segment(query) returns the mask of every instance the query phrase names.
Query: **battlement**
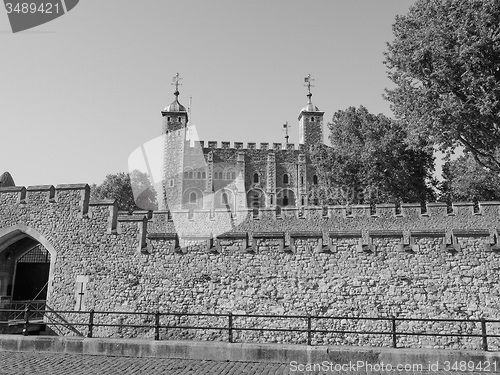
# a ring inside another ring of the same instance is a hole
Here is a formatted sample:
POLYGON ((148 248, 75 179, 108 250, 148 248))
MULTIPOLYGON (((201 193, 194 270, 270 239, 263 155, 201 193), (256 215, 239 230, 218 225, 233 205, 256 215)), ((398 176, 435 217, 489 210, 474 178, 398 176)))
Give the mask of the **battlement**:
POLYGON ((233 142, 233 143, 224 141, 220 143, 220 148, 218 141, 194 141, 194 148, 198 148, 198 147, 211 149, 214 150, 220 149, 221 150, 250 150, 273 151, 297 151, 295 150, 301 151, 305 149, 303 144, 296 145, 292 143, 287 144, 277 143, 261 143, 247 142, 245 148, 245 143, 241 142, 233 142))
POLYGON ((373 208, 368 205, 312 207, 301 208, 283 207, 238 210, 233 213, 224 209, 206 210, 148 211, 120 212, 114 200, 90 201, 90 187, 86 184, 71 185, 49 185, 24 187, 20 186, 0 188, 0 218, 12 215, 40 222, 50 215, 74 228, 87 224, 92 231, 107 234, 116 234, 133 238, 138 249, 145 252, 149 243, 160 240, 164 234, 168 237, 176 236, 182 239, 227 237, 227 233, 249 233, 251 238, 262 238, 275 241, 277 233, 285 233, 280 247, 287 250, 285 243, 293 243, 303 238, 313 241, 318 237, 322 238, 318 249, 328 245, 331 252, 332 238, 356 238, 362 251, 369 250, 374 239, 381 237, 398 237, 401 245, 411 248, 414 237, 442 237, 444 245, 457 246, 457 238, 466 236, 490 238, 486 242, 497 247, 498 229, 500 225, 500 202, 481 202, 477 205, 467 202, 458 202, 450 205, 438 202, 428 203, 424 208, 419 204, 407 203, 397 206, 393 204, 379 204, 373 208))

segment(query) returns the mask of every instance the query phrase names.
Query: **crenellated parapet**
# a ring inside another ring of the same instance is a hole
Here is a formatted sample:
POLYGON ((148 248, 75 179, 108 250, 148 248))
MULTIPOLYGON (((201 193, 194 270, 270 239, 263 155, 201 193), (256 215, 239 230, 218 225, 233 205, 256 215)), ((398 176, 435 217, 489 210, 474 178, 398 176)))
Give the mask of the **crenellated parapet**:
POLYGON ((214 150, 245 150, 278 151, 284 150, 293 151, 300 151, 305 149, 304 145, 302 144, 295 145, 294 143, 282 144, 284 143, 270 143, 264 142, 260 143, 250 142, 230 142, 224 141, 220 142, 216 141, 194 141, 193 144, 189 143, 189 148, 200 148, 214 150))
POLYGON ((374 207, 367 205, 315 207, 273 207, 232 211, 217 209, 162 211, 136 211, 131 214, 119 211, 114 200, 90 201, 90 187, 86 184, 73 185, 14 187, 0 188, 0 212, 3 218, 3 226, 22 221, 33 221, 38 227, 44 218, 55 218, 63 228, 67 226, 114 236, 125 236, 133 239, 132 247, 139 252, 148 253, 150 246, 164 234, 169 238, 175 238, 176 247, 185 247, 185 241, 190 238, 196 242, 196 238, 216 240, 212 247, 217 247, 217 240, 236 233, 248 233, 248 239, 242 242, 245 251, 259 242, 260 234, 267 233, 267 240, 277 241, 275 236, 284 236, 275 246, 295 252, 295 242, 307 239, 316 243, 315 248, 319 251, 333 253, 342 247, 339 241, 355 240, 358 251, 376 251, 376 245, 380 238, 394 238, 403 251, 418 251, 418 239, 423 237, 440 238, 443 248, 449 251, 459 249, 459 238, 464 237, 482 238, 483 243, 493 249, 498 248, 498 229, 500 225, 500 202, 480 202, 476 207, 473 203, 457 202, 449 206, 444 203, 428 203, 425 207, 418 204, 380 204, 374 207))

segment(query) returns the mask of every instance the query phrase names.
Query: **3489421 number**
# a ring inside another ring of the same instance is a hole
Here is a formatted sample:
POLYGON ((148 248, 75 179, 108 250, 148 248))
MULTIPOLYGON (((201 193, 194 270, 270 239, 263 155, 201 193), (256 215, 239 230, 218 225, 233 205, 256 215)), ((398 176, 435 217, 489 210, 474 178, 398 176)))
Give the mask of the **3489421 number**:
POLYGON ((448 361, 444 361, 443 370, 447 372, 456 371, 466 371, 489 372, 497 372, 497 365, 496 361, 485 361, 481 362, 467 361, 453 361, 455 362, 448 361))
POLYGON ((58 14, 60 10, 59 4, 45 3, 38 4, 34 3, 4 3, 8 14, 12 13, 25 14, 31 13, 32 14, 37 13, 41 13, 50 14, 54 13, 58 14))

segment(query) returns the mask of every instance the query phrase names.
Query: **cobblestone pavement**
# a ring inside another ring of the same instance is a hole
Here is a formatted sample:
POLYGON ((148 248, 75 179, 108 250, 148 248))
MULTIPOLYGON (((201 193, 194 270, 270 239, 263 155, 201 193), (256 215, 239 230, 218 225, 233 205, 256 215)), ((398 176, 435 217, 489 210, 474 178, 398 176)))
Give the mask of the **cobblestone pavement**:
POLYGON ((344 374, 370 374, 374 375, 389 374, 416 374, 427 375, 431 374, 472 375, 486 374, 486 372, 403 372, 340 372, 332 371, 326 372, 296 371, 287 364, 277 364, 255 363, 208 361, 150 358, 110 357, 102 356, 80 355, 52 353, 36 353, 0 351, 0 375, 29 375, 33 374, 54 375, 65 375, 136 374, 194 375, 321 375, 344 374))

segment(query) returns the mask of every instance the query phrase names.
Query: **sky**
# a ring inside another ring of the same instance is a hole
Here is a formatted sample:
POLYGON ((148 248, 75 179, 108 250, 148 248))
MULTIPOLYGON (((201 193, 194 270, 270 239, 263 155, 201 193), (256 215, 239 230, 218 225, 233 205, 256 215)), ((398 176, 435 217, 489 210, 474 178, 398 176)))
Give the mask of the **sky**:
POLYGON ((205 141, 256 142, 285 142, 282 124, 290 123, 290 142, 298 144, 298 115, 307 102, 304 78, 310 73, 314 81, 312 102, 324 112, 325 141, 328 145, 326 124, 337 110, 363 105, 371 112, 392 116, 389 104, 382 97, 385 88, 393 87, 383 64, 386 43, 393 40, 392 25, 397 14, 406 14, 414 0, 317 0, 308 2, 295 0, 211 0, 149 0, 141 1, 105 0, 81 0, 75 8, 63 16, 38 27, 14 34, 11 30, 6 11, 0 11, 0 42, 2 53, 0 61, 0 172, 9 171, 17 185, 50 185, 82 183, 101 183, 108 174, 128 171, 127 158, 138 147, 161 134, 161 110, 174 100, 172 78, 179 72, 181 79, 179 102, 188 107, 191 98, 191 124, 195 125, 200 139, 205 141))

